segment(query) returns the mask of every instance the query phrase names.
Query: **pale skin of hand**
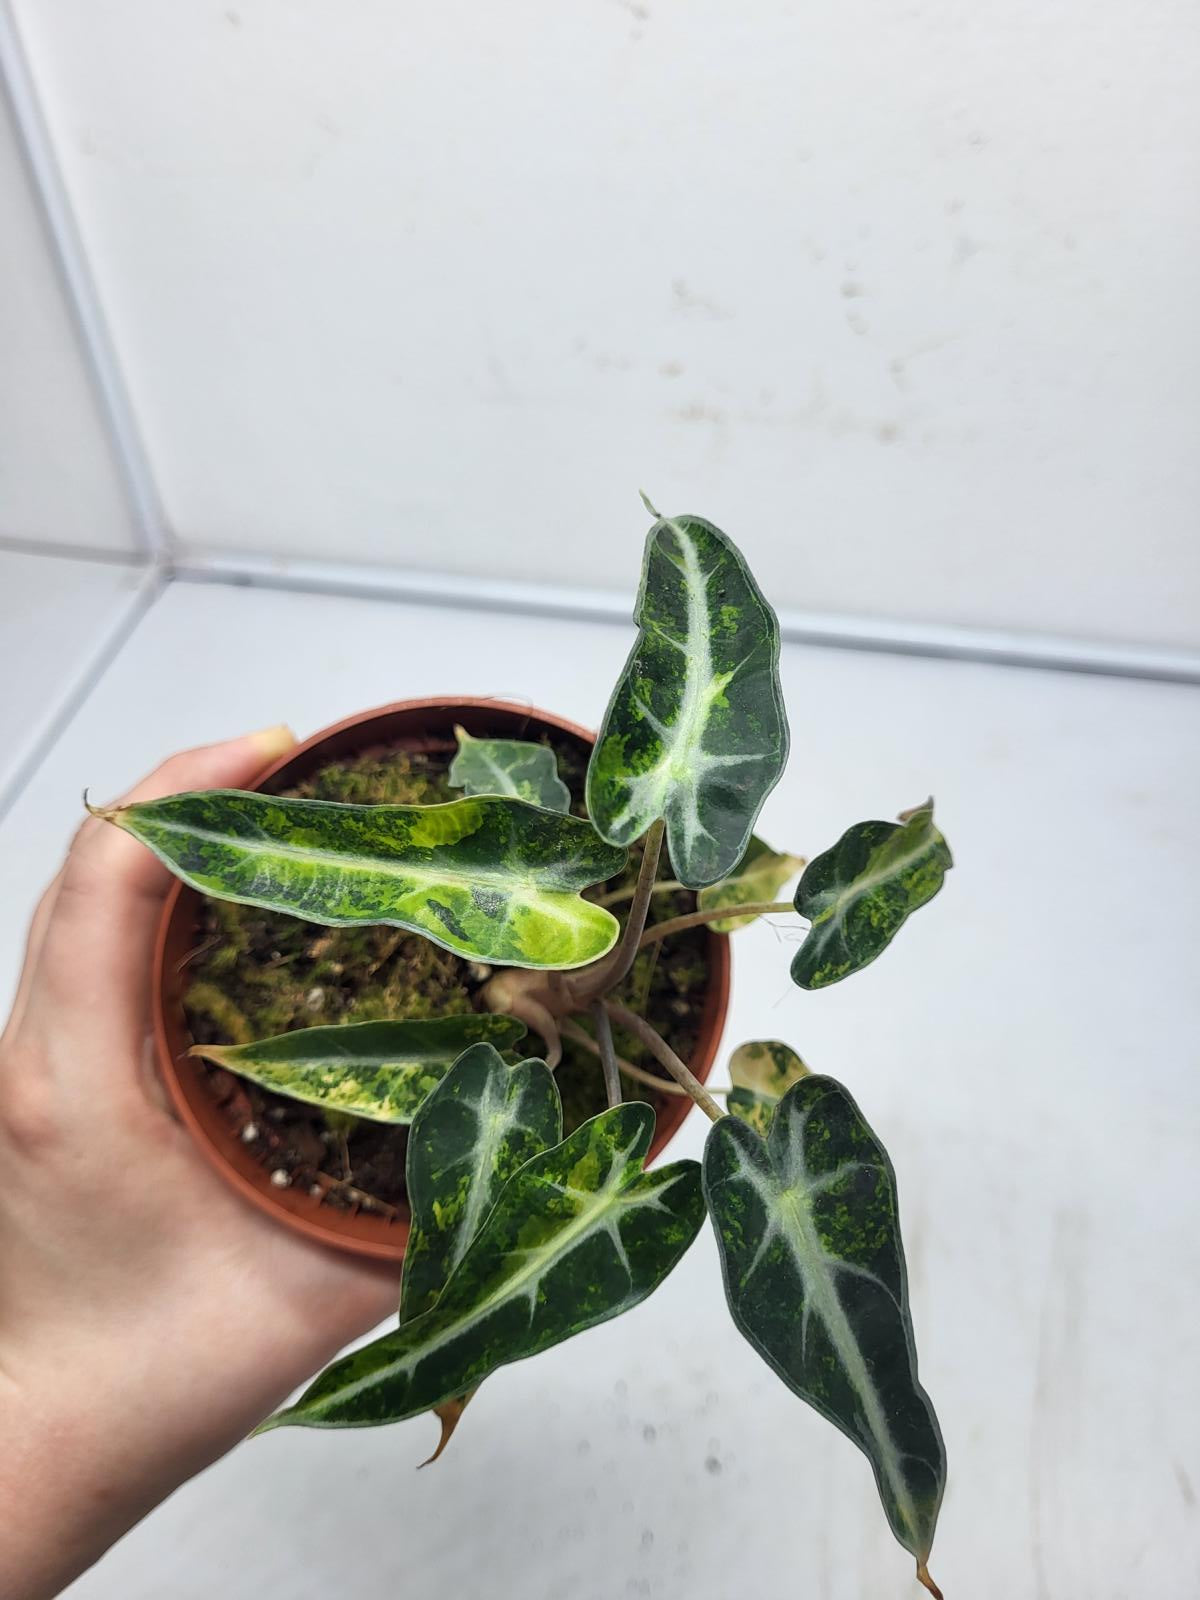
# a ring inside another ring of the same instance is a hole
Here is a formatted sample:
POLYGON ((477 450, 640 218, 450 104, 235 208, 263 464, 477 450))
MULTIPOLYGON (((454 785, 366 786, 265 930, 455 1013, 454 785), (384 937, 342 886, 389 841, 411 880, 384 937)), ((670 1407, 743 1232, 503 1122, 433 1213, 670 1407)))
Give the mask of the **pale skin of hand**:
MULTIPOLYGON (((212 1170, 165 1106, 149 1045, 150 964, 156 925, 170 876, 148 852, 124 832, 93 818, 84 823, 31 925, 23 975, 0 1048, 0 1593, 7 1600, 44 1600, 58 1592, 176 1487, 227 1451, 346 1344, 395 1312, 399 1271, 361 1262, 300 1238, 245 1202, 212 1170)), ((243 786, 294 741, 287 729, 278 728, 174 756, 124 798, 140 801, 187 789, 243 786)))

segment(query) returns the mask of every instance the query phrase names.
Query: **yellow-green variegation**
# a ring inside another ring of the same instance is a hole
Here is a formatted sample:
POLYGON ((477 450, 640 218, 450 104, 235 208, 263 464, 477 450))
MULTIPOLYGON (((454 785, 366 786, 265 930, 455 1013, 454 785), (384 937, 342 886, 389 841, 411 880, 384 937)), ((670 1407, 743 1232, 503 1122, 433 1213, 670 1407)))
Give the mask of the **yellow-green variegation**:
POLYGON ((790 965, 793 981, 805 990, 825 987, 866 966, 882 953, 911 913, 937 894, 953 861, 949 847, 933 821, 933 800, 902 814, 900 822, 870 821, 851 826, 831 849, 813 859, 804 872, 795 895, 795 909, 813 924, 790 965))
POLYGON ((704 1156, 704 1190, 719 1243, 727 1296, 735 1324, 786 1384, 849 1436, 870 1459, 885 1512, 896 1538, 916 1557, 920 1578, 933 1590, 926 1568, 945 1480, 945 1458, 938 1422, 918 1377, 893 1173, 889 1159, 848 1093, 830 1078, 809 1075, 796 1082, 780 1102, 766 1140, 737 1117, 724 1117, 711 1129, 704 1156))
POLYGON ((457 1267, 507 1181, 523 1163, 561 1140, 561 1106, 553 1075, 541 1060, 526 1060, 509 1067, 491 1044, 477 1044, 465 1051, 424 1102, 412 1123, 406 1159, 406 1184, 411 1214, 411 1228, 403 1266, 400 1323, 412 1320, 434 1305, 452 1271, 457 1267))
MULTIPOLYGON (((743 859, 730 876, 701 890, 697 897, 698 909, 705 911, 736 907, 749 904, 773 901, 783 885, 804 866, 804 858, 789 854, 777 852, 756 835, 752 835, 743 859)), ((747 926, 755 920, 754 916, 731 916, 709 924, 714 932, 730 933, 747 926)))
POLYGON ((659 819, 665 819, 670 857, 676 877, 689 888, 699 888, 727 877, 745 853, 759 810, 784 769, 789 735, 778 673, 779 625, 737 548, 719 529, 699 517, 658 518, 649 532, 635 617, 640 631, 610 703, 588 768, 587 809, 600 834, 614 844, 630 844, 659 819))
POLYGON ((372 1021, 301 1029, 244 1045, 197 1045, 189 1052, 271 1091, 333 1112, 390 1124, 409 1124, 427 1095, 440 1083, 457 1058, 472 1045, 487 1049, 509 1050, 526 1032, 524 1024, 508 1016, 468 1013, 440 1018, 372 1021))
MULTIPOLYGON (((561 1141, 561 1104, 553 1075, 542 1061, 530 1059, 509 1067, 493 1047, 485 1044, 468 1048, 420 1108, 409 1134, 405 1181, 412 1217, 404 1261, 399 1319, 402 1325, 431 1308, 492 1208, 504 1184, 526 1160, 561 1141)), ((433 1408, 441 1424, 441 1439, 426 1465, 440 1457, 475 1392, 470 1390, 433 1408)))
POLYGON ((810 1071, 799 1055, 789 1046, 778 1040, 745 1042, 733 1052, 729 1064, 730 1081, 733 1086, 726 1099, 728 1112, 740 1118, 765 1137, 769 1130, 777 1105, 792 1084, 810 1071))
POLYGON ((528 968, 573 968, 594 960, 613 946, 619 926, 610 912, 580 897, 579 891, 621 871, 625 852, 601 841, 588 822, 504 797, 475 797, 434 806, 354 805, 215 790, 182 794, 99 813, 143 842, 180 878, 208 895, 283 912, 323 925, 388 924, 422 934, 438 945, 469 958, 528 968))
POLYGON ((458 750, 448 772, 449 783, 469 796, 488 795, 508 795, 562 814, 570 811, 570 791, 559 777, 554 752, 547 746, 532 742, 507 739, 474 738, 463 727, 456 727, 458 750))
POLYGON ((560 1144, 528 1161, 511 1177, 432 1309, 330 1366, 293 1405, 262 1426, 371 1426, 400 1420, 434 1408, 469 1391, 500 1366, 537 1353, 635 1306, 662 1282, 695 1237, 703 1217, 698 1164, 687 1160, 643 1172, 654 1125, 653 1111, 643 1103, 624 1103, 586 1122, 560 1144))

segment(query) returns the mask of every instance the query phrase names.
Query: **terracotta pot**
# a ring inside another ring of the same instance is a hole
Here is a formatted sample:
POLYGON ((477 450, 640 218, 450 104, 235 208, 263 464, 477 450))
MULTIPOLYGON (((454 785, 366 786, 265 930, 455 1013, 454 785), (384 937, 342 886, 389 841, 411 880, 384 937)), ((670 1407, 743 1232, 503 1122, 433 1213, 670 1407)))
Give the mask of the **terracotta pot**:
MULTIPOLYGON (((202 896, 181 883, 175 883, 165 903, 153 960, 154 1026, 160 1070, 176 1111, 216 1170, 247 1199, 283 1223, 315 1240, 363 1256, 399 1262, 408 1237, 408 1218, 392 1219, 325 1206, 305 1190, 273 1186, 268 1172, 236 1134, 205 1081, 205 1068, 186 1053, 192 1043, 182 1003, 188 958, 196 946, 201 925, 202 896)), ((519 705, 488 699, 426 699, 401 702, 347 719, 313 736, 266 769, 250 787, 274 793, 290 787, 325 765, 380 749, 452 748, 456 724, 477 736, 527 738, 546 731, 574 738, 590 748, 595 735, 563 719, 519 705)), ((689 1064, 700 1079, 708 1077, 720 1042, 728 1002, 730 963, 727 937, 711 933, 708 944, 708 984, 698 1042, 689 1064)), ((663 1099, 649 1158, 657 1156, 675 1135, 692 1105, 685 1097, 663 1099)))

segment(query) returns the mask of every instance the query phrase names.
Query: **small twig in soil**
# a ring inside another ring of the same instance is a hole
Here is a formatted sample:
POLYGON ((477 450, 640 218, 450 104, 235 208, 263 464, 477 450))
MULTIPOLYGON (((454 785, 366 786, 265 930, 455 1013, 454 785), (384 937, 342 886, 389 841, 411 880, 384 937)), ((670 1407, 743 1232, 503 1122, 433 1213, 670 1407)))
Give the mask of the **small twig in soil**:
POLYGON ((333 1190, 337 1190, 358 1205, 382 1214, 389 1220, 395 1220, 399 1213, 397 1208, 368 1193, 357 1188, 343 1180, 318 1170, 314 1175, 315 1180, 327 1195, 333 1190))

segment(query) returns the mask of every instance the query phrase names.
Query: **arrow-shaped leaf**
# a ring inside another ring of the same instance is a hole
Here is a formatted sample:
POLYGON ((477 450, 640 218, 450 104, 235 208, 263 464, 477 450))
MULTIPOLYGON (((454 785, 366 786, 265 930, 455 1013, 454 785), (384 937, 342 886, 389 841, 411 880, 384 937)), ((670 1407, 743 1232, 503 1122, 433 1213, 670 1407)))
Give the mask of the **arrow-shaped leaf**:
POLYGON ((562 814, 570 811, 570 791, 558 775, 554 753, 549 747, 531 742, 506 739, 477 739, 458 726, 455 731, 458 741, 458 751, 449 769, 449 782, 469 796, 488 795, 508 795, 562 814))
POLYGON ((700 517, 658 518, 648 536, 635 618, 641 629, 609 706, 588 770, 587 810, 603 837, 618 845, 638 839, 658 818, 665 818, 670 857, 677 879, 695 889, 727 877, 743 856, 762 803, 779 778, 787 758, 788 730, 778 674, 779 625, 735 545, 719 530, 700 517))
POLYGON ((509 1049, 525 1034, 524 1024, 508 1016, 470 1013, 440 1018, 366 1022, 297 1030, 245 1045, 196 1045, 189 1051, 267 1089, 326 1110, 391 1124, 409 1124, 424 1100, 468 1047, 509 1049))
POLYGON ((726 1100, 729 1113, 740 1118, 765 1138, 779 1102, 792 1084, 808 1074, 809 1070, 799 1055, 787 1045, 777 1040, 746 1042, 733 1052, 728 1066, 733 1087, 726 1100))
MULTIPOLYGON (((699 910, 714 910, 773 900, 781 887, 804 866, 804 858, 775 851, 756 835, 752 835, 744 857, 730 876, 701 890, 696 898, 699 910)), ((731 933, 752 923, 755 916, 732 916, 709 924, 714 932, 731 933)))
POLYGON ((882 953, 910 914, 938 893, 953 862, 948 845, 933 823, 933 800, 902 815, 900 822, 869 821, 852 826, 831 849, 811 860, 794 895, 796 910, 813 924, 791 963, 792 981, 809 990, 825 987, 868 965, 882 953))
POLYGON ((141 840, 185 882, 212 896, 287 913, 324 925, 388 924, 423 934, 438 945, 474 959, 530 968, 572 968, 596 959, 612 946, 619 927, 611 913, 580 898, 577 891, 613 876, 624 865, 624 852, 604 843, 585 820, 547 812, 511 798, 467 798, 436 806, 352 805, 216 790, 184 794, 98 813, 141 840))
POLYGON ((400 1322, 409 1322, 433 1305, 488 1215, 506 1182, 524 1162, 561 1141, 561 1106, 553 1075, 541 1060, 525 1060, 510 1068, 490 1044, 477 1044, 464 1052, 422 1105, 413 1122, 407 1151, 406 1177, 412 1224, 403 1267, 400 1322))
POLYGON ((704 1189, 718 1237, 729 1304, 736 1325, 787 1385, 848 1435, 869 1456, 890 1527, 918 1562, 918 1575, 932 1588, 926 1568, 945 1479, 945 1459, 938 1422, 918 1378, 893 1173, 888 1157, 845 1089, 829 1078, 809 1075, 793 1085, 779 1105, 766 1141, 737 1118, 725 1117, 712 1128, 704 1154, 704 1189))
MULTIPOLYGON (((467 1050, 421 1107, 409 1135, 406 1180, 412 1223, 404 1261, 399 1321, 402 1325, 431 1308, 497 1199, 504 1184, 524 1162, 562 1140, 561 1103, 552 1073, 541 1060, 527 1060, 509 1068, 494 1049, 485 1044, 467 1050)), ((471 1390, 433 1408, 441 1425, 441 1438, 425 1466, 440 1457, 475 1392, 471 1390)))
POLYGON ((694 1238, 703 1216, 698 1165, 686 1160, 646 1173, 641 1169, 654 1129, 653 1112, 643 1103, 625 1103, 589 1120, 558 1146, 528 1161, 510 1180, 432 1310, 331 1365, 294 1405, 263 1425, 370 1426, 408 1418, 467 1392, 500 1366, 544 1350, 639 1303, 666 1277, 694 1238))

